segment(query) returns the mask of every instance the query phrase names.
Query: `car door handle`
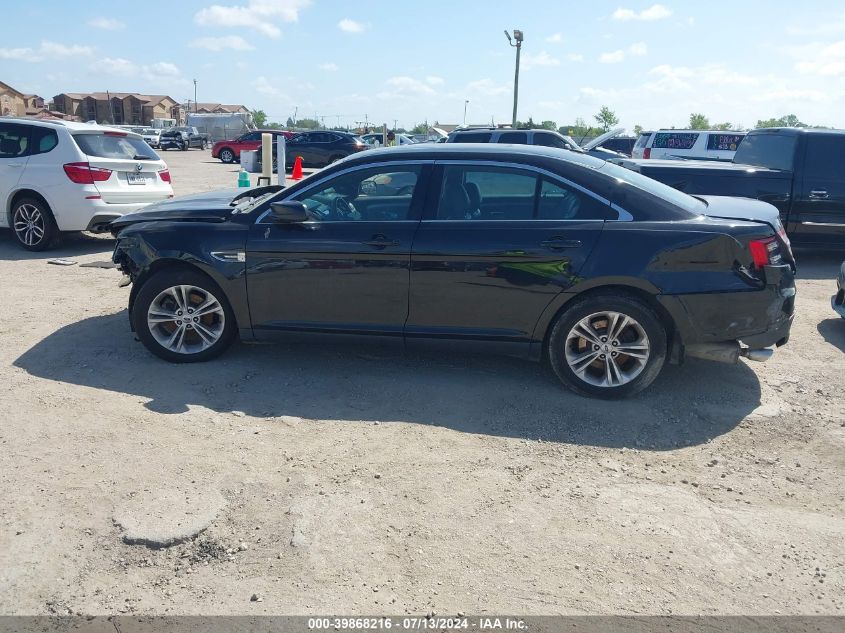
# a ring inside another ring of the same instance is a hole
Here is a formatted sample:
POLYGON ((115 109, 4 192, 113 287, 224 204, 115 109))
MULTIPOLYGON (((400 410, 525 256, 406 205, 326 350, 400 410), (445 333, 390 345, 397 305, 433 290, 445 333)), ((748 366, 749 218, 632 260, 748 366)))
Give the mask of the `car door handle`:
POLYGON ((551 250, 561 250, 580 247, 583 243, 579 240, 569 239, 565 239, 561 237, 555 237, 541 242, 540 245, 551 250))
POLYGON ((23 163, 8 163, 7 166, 10 167, 18 168, 23 166, 23 163))
POLYGON ((389 246, 399 246, 400 242, 398 241, 388 239, 386 236, 379 234, 372 236, 371 240, 363 242, 365 245, 377 248, 385 248, 389 246))
POLYGON ((809 195, 810 199, 828 199, 830 194, 825 190, 812 190, 809 195))

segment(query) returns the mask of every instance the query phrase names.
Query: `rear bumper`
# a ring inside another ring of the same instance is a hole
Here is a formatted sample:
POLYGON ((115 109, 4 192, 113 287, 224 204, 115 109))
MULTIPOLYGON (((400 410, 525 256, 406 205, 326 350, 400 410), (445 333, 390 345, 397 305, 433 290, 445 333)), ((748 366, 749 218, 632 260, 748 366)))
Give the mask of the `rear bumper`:
POLYGON ((739 292, 676 295, 662 295, 657 298, 674 320, 678 340, 683 346, 737 341, 751 348, 758 348, 784 344, 788 341, 794 316, 795 289, 793 272, 790 266, 766 266, 766 284, 762 289, 739 292))

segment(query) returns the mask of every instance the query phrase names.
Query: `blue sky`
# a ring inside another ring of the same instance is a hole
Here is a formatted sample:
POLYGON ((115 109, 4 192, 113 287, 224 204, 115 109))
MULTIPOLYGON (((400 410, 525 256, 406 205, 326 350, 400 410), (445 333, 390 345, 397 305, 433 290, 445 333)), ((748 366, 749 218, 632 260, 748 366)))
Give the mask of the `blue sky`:
POLYGON ((712 120, 752 125, 759 119, 794 113, 807 122, 845 128, 845 7, 836 2, 808 0, 798 3, 711 0, 707 2, 625 0, 582 2, 543 1, 409 0, 209 0, 149 1, 135 5, 118 2, 43 0, 38 3, 4 3, 0 34, 0 79, 18 89, 50 97, 61 92, 114 91, 168 94, 180 101, 193 97, 193 78, 197 78, 199 101, 238 103, 265 110, 272 120, 284 120, 298 108, 299 117, 324 116, 326 124, 349 124, 364 120, 410 125, 421 120, 461 123, 465 99, 469 99, 468 123, 510 121, 514 56, 502 30, 520 28, 525 32, 520 83, 519 118, 571 123, 578 117, 591 118, 603 104, 613 108, 626 128, 684 126, 691 111, 702 112, 712 120))

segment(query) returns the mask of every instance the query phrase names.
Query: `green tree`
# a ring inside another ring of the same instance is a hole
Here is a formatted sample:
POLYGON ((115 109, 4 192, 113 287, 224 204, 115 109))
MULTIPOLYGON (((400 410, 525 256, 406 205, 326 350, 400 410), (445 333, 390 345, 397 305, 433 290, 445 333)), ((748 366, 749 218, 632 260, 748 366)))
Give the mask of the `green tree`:
POLYGON ((638 124, 634 126, 633 131, 635 137, 639 137, 642 133, 644 128, 640 125, 638 124))
POLYGON ((285 127, 289 128, 293 128, 295 127, 295 123, 292 117, 288 117, 286 122, 285 127))
POLYGON ((546 121, 541 122, 538 127, 542 129, 551 130, 556 130, 558 126, 557 126, 556 122, 550 120, 546 120, 546 121))
POLYGON ((317 129, 321 126, 318 121, 314 119, 305 118, 297 121, 296 123, 296 127, 306 129, 317 129))
POLYGON ((423 122, 415 125, 411 130, 411 134, 427 134, 429 129, 429 125, 425 122, 423 122))
POLYGON ((598 114, 593 117, 599 125, 599 128, 604 132, 606 132, 619 123, 619 120, 615 113, 606 106, 602 106, 598 114))
POLYGON ((741 126, 735 126, 729 122, 723 122, 725 123, 720 123, 712 125, 711 129, 716 130, 724 131, 733 130, 737 130, 741 129, 741 126))
POLYGON ((595 129, 591 126, 582 118, 578 116, 572 126, 559 128, 559 132, 564 135, 572 136, 577 141, 586 137, 595 136, 595 129))
POLYGON ((265 127, 267 121, 267 117, 266 113, 262 110, 253 110, 252 114, 255 125, 259 128, 265 127))
POLYGON ((689 129, 696 130, 703 130, 710 129, 710 122, 708 117, 701 113, 691 113, 689 119, 689 129))
POLYGON ((766 120, 758 120, 754 128, 788 127, 803 128, 809 126, 801 121, 795 114, 789 114, 776 119, 774 118, 766 120))

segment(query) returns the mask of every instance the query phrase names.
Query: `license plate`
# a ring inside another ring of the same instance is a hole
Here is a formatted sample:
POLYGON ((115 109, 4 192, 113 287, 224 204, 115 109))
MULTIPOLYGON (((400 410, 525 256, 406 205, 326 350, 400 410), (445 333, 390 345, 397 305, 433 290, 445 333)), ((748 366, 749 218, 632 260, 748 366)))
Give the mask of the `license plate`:
POLYGON ((146 185, 146 178, 142 174, 132 173, 127 173, 127 178, 128 184, 133 185, 146 185))

